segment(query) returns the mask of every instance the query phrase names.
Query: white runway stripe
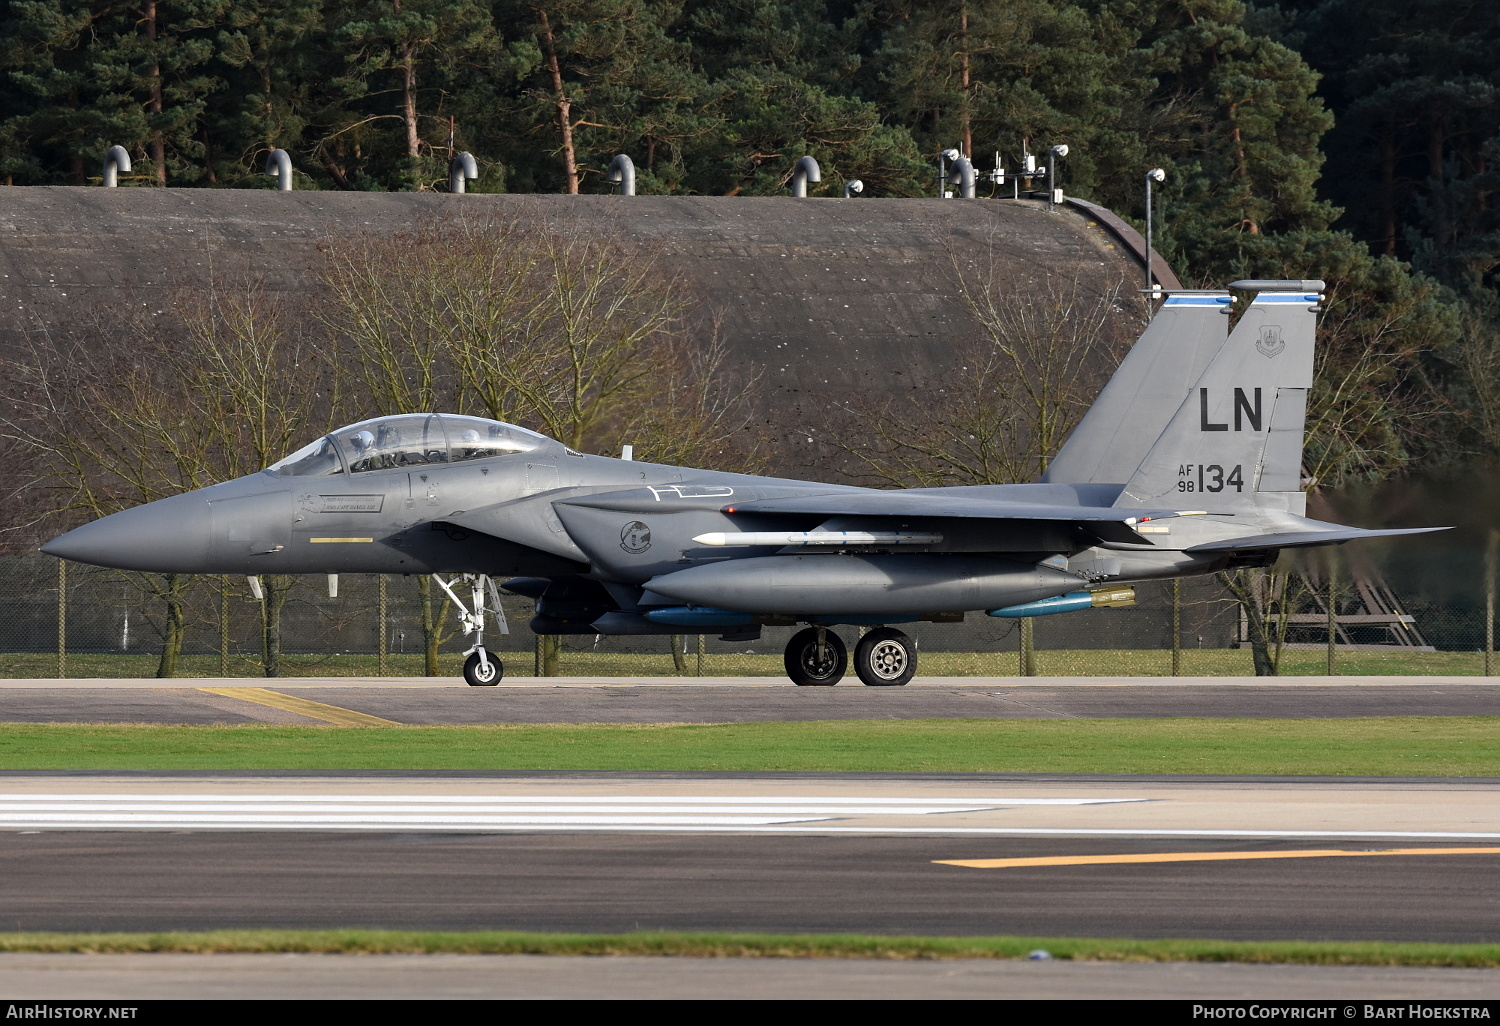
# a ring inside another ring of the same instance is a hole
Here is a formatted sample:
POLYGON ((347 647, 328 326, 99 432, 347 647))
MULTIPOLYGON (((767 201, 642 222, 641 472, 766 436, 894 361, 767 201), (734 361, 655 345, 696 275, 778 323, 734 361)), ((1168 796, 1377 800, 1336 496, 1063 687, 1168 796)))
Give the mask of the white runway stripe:
POLYGON ((733 819, 726 826, 684 818, 658 824, 616 819, 592 823, 545 819, 505 824, 440 823, 430 819, 399 823, 325 821, 307 816, 255 822, 250 818, 228 822, 209 822, 193 817, 170 821, 159 817, 110 819, 101 817, 87 822, 61 822, 49 819, 7 821, 0 825, 0 831, 81 830, 204 830, 417 831, 498 833, 511 831, 587 833, 608 832, 680 834, 897 835, 989 837, 1080 837, 1122 839, 1322 840, 1327 841, 1432 841, 1447 842, 1500 841, 1500 832, 1406 831, 1319 831, 1233 830, 1033 828, 845 825, 819 818, 796 821, 756 822, 753 818, 733 819))
POLYGON ((485 804, 572 805, 581 803, 602 805, 647 804, 652 806, 751 805, 801 806, 834 804, 876 808, 887 806, 924 806, 939 810, 955 807, 984 807, 1023 805, 1064 806, 1141 802, 1151 800, 1143 798, 1058 798, 980 797, 964 799, 881 797, 836 797, 644 796, 380 795, 321 795, 293 794, 235 795, 200 793, 164 794, 118 793, 0 793, 0 803, 49 801, 60 802, 113 802, 322 803, 485 804))
POLYGON ((399 802, 371 806, 337 802, 313 805, 276 802, 254 803, 190 803, 149 801, 129 803, 103 802, 60 803, 0 803, 0 823, 9 816, 56 812, 85 813, 153 812, 202 814, 227 813, 236 815, 273 813, 319 815, 339 813, 369 814, 374 808, 383 814, 405 814, 430 818, 454 815, 496 815, 519 814, 536 818, 546 816, 592 814, 615 816, 672 814, 697 817, 705 815, 762 816, 851 815, 911 815, 987 811, 996 807, 981 805, 937 807, 830 805, 792 807, 776 804, 745 806, 720 805, 680 807, 658 804, 623 805, 617 806, 592 804, 548 805, 491 804, 480 802, 446 805, 436 809, 399 802))
POLYGON ((980 799, 702 796, 680 797, 571 795, 567 796, 192 794, 0 794, 0 829, 378 830, 489 831, 524 830, 584 830, 717 832, 791 827, 870 817, 914 817, 995 811, 1021 805, 1087 805, 1142 801, 1138 799, 1012 798, 980 799))
POLYGON ((241 829, 323 829, 327 828, 384 830, 397 829, 487 829, 599 827, 629 828, 662 826, 713 827, 759 826, 818 821, 821 817, 788 818, 784 817, 673 816, 625 815, 613 816, 539 815, 529 816, 479 816, 378 814, 348 815, 314 813, 294 816, 241 812, 233 814, 194 812, 186 814, 154 813, 122 816, 119 812, 61 813, 0 816, 0 827, 36 828, 40 826, 67 827, 241 829))

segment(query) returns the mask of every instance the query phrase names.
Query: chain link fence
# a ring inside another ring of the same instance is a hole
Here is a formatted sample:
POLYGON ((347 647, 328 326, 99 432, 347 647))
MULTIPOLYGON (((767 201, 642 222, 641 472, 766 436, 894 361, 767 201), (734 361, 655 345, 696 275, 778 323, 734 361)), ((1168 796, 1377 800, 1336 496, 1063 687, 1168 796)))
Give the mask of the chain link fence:
MULTIPOLYGON (((1183 580, 1175 593, 1171 582, 1138 585, 1136 605, 1008 621, 970 613, 963 622, 901 625, 919 641, 922 676, 1234 676, 1254 673, 1240 609, 1213 577, 1183 580)), ((157 676, 167 625, 161 578, 29 557, 0 560, 0 678, 89 677, 140 678, 157 676)), ((294 578, 281 614, 280 676, 423 676, 428 670, 424 613, 433 623, 437 676, 458 676, 467 639, 461 634, 456 611, 436 587, 424 598, 416 577, 341 575, 333 597, 326 577, 294 578)), ((729 641, 709 636, 564 636, 547 644, 528 630, 532 600, 502 594, 509 635, 486 629, 487 646, 503 660, 508 676, 783 676, 781 653, 794 628, 766 627, 758 641, 729 641)), ((1434 607, 1408 603, 1406 609, 1427 645, 1393 644, 1395 632, 1362 627, 1339 635, 1332 649, 1335 672, 1354 674, 1484 674, 1493 667, 1487 609, 1434 607)), ((197 577, 183 580, 184 624, 178 677, 258 677, 266 675, 262 604, 242 577, 197 577)), ((1327 673, 1330 655, 1327 628, 1303 614, 1288 629, 1279 672, 1290 675, 1327 673)), ((858 628, 837 629, 852 649, 858 628)))

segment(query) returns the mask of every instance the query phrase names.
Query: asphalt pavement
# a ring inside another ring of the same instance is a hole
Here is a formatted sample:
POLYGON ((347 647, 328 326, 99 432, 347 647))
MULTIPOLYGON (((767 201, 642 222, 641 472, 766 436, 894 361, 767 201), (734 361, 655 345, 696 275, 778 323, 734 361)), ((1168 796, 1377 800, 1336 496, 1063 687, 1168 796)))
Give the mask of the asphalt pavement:
POLYGON ((1500 942, 1500 780, 1273 780, 777 774, 434 774, 430 775, 246 774, 7 774, 0 781, 0 929, 58 931, 356 927, 447 930, 505 929, 592 932, 675 930, 981 935, 1500 942))
POLYGON ((450 679, 281 678, 267 679, 0 681, 0 722, 107 722, 204 724, 337 722, 307 702, 404 724, 710 722, 941 718, 1263 717, 1276 718, 1320 717, 1500 715, 1500 677, 1303 677, 1275 679, 1229 678, 927 678, 899 688, 871 688, 849 682, 833 688, 800 688, 777 678, 514 678, 497 688, 472 688, 450 679), (293 702, 268 700, 267 691, 297 699, 293 702))

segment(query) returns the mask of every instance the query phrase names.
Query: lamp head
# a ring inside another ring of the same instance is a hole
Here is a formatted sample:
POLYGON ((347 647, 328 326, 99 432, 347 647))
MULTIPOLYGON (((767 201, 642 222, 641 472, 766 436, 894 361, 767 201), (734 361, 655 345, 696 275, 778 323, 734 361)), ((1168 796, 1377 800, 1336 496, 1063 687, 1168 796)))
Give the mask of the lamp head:
POLYGON ((1060 158, 1066 157, 1069 152, 1069 147, 1065 144, 1058 144, 1051 147, 1051 153, 1060 158))
POLYGON ((1147 179, 1157 183, 1161 183, 1165 181, 1166 175, 1165 171, 1159 167, 1146 172, 1147 179))

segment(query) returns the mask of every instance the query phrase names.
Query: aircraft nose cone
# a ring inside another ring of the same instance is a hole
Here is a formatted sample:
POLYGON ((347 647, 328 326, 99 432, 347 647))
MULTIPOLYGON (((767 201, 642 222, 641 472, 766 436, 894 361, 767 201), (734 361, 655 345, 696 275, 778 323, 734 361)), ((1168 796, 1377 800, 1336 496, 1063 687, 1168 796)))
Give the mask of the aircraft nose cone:
POLYGON ((183 495, 157 501, 110 515, 69 532, 43 545, 41 551, 50 555, 83 563, 119 569, 153 572, 201 572, 208 557, 210 535, 208 506, 201 496, 183 495))

